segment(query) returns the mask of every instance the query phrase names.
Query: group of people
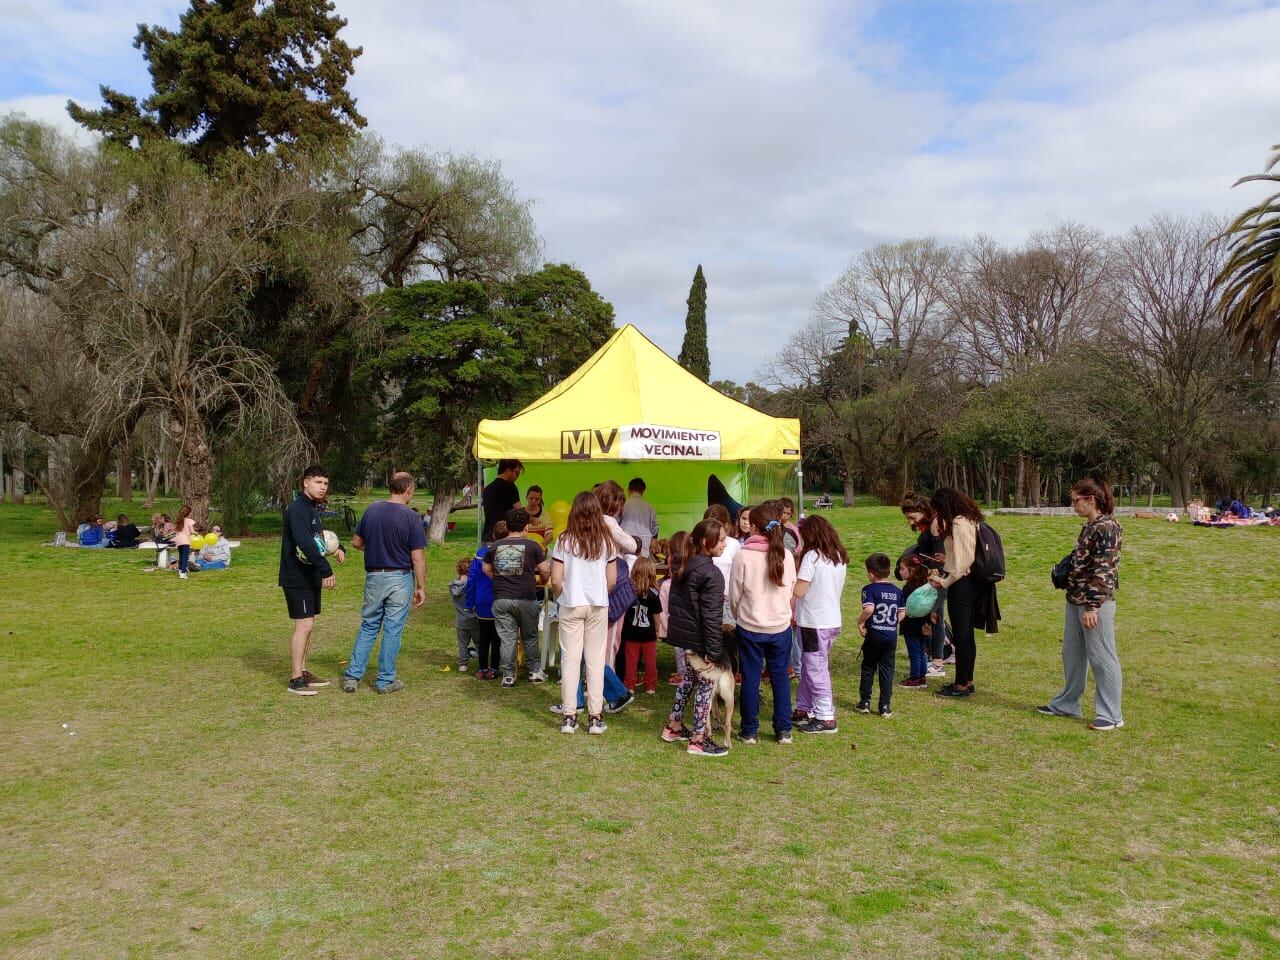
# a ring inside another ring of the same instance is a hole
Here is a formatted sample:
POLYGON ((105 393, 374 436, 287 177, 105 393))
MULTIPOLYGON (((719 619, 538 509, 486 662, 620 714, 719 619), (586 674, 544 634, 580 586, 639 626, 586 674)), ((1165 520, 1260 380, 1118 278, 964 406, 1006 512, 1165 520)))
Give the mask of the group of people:
MULTIPOLYGON (((547 682, 538 642, 544 590, 555 600, 560 652, 560 730, 574 734, 585 711, 588 734, 605 733, 605 715, 622 709, 638 691, 643 663, 645 694, 657 693, 659 641, 676 649, 675 698, 660 737, 700 756, 723 756, 728 750, 712 738, 709 719, 717 678, 726 671, 741 685, 739 742, 758 743, 763 681, 772 688, 772 731, 778 744, 791 744, 793 730, 821 735, 838 731, 829 660, 843 629, 841 605, 850 557, 839 535, 825 516, 809 515, 794 523, 794 504, 784 498, 731 510, 714 503, 693 528, 662 538, 641 477, 624 489, 612 479, 577 494, 548 551, 540 490, 530 487, 527 506, 515 486, 523 465, 502 460, 495 479, 480 492, 486 513, 481 546, 473 557, 460 559, 449 591, 455 605, 459 671, 466 672, 474 655, 478 678, 516 687, 521 653, 528 683, 547 682)), ((870 714, 877 681, 876 713, 891 718, 893 688, 924 689, 954 661, 955 676, 935 693, 958 700, 975 695, 976 630, 994 632, 999 613, 995 585, 972 575, 984 516, 971 497, 944 487, 928 499, 908 495, 901 510, 918 538, 894 563, 885 552, 865 557, 857 629, 863 641, 857 712, 870 714), (927 584, 937 593, 931 607, 907 616, 907 599, 927 584), (894 684, 898 636, 905 637, 911 673, 894 684)), ((1098 687, 1096 731, 1121 728, 1119 661, 1115 654, 1114 615, 1121 536, 1108 486, 1086 478, 1073 487, 1072 502, 1086 523, 1066 564, 1067 607, 1063 641, 1064 686, 1041 713, 1079 717, 1085 674, 1092 667, 1098 687)), ((425 536, 408 503, 415 487, 409 473, 394 474, 389 500, 366 509, 351 544, 365 552, 366 584, 361 624, 342 683, 344 692, 356 692, 379 630, 383 634, 376 688, 382 694, 404 688, 394 669, 407 612, 425 600, 425 536)), ((305 695, 328 683, 306 670, 307 647, 324 589, 335 582, 320 536, 320 512, 328 487, 327 473, 317 465, 304 473, 301 494, 286 513, 279 578, 292 620, 290 691, 305 695)))
MULTIPOLYGON (((189 506, 183 505, 175 520, 163 513, 153 514, 149 528, 157 551, 157 563, 155 569, 176 570, 180 579, 186 579, 189 571, 227 569, 231 561, 231 543, 222 537, 222 526, 214 522, 193 551, 193 538, 200 535, 189 506), (177 555, 171 560, 170 551, 177 555)), ((126 514, 120 513, 115 521, 105 523, 101 515, 97 515, 78 529, 77 544, 83 548, 135 549, 143 544, 142 529, 130 521, 126 514)))

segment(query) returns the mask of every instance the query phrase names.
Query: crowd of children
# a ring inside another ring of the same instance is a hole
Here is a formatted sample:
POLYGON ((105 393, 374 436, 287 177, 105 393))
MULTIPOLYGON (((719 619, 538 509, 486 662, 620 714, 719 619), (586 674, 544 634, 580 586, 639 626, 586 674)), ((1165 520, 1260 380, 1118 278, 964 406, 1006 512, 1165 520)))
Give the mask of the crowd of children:
MULTIPOLYGON (((660 737, 698 756, 724 756, 728 748, 713 740, 710 716, 717 684, 725 673, 742 686, 736 698, 740 710, 739 741, 757 743, 763 682, 772 687, 772 729, 778 744, 792 743, 792 731, 829 735, 839 731, 829 662, 843 630, 841 605, 850 557, 833 525, 817 514, 794 523, 795 505, 787 498, 741 507, 734 517, 724 505, 711 505, 695 528, 645 542, 619 525, 628 499, 618 484, 609 481, 577 495, 551 552, 549 574, 537 580, 558 602, 562 698, 550 708, 560 715, 563 733, 578 730, 577 712, 586 709, 590 734, 605 732, 604 714, 620 711, 641 688, 647 696, 658 693, 658 643, 674 648, 676 695, 660 737), (793 707, 791 680, 798 678, 793 707)), ((874 687, 880 685, 875 708, 882 718, 891 718, 898 636, 905 639, 910 674, 896 685, 906 689, 925 689, 928 678, 943 675, 940 607, 908 618, 906 598, 927 586, 941 559, 916 544, 899 557, 896 567, 884 552, 867 556, 857 628, 862 639, 858 713, 871 713, 874 687)), ((456 609, 458 670, 465 673, 474 655, 480 680, 498 677, 498 637, 493 625, 492 543, 507 537, 507 524, 500 521, 473 558, 460 560, 450 590, 456 609)))

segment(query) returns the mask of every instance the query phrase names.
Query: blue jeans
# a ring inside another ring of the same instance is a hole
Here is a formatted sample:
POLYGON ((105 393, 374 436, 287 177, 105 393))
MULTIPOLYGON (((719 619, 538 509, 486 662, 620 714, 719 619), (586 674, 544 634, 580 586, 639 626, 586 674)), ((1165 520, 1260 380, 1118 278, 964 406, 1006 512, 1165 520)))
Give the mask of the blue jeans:
POLYGON ((736 629, 739 655, 743 679, 740 697, 741 713, 741 737, 756 736, 759 727, 760 685, 763 667, 767 665, 773 694, 773 730, 779 736, 792 730, 791 714, 792 710, 790 682, 787 671, 792 649, 792 628, 776 634, 766 634, 749 631, 739 625, 736 629))
POLYGON ((366 578, 361 623, 344 678, 359 680, 363 676, 380 629, 382 633, 376 686, 382 688, 396 680, 396 663, 401 644, 401 639, 412 601, 414 582, 413 572, 368 572, 366 578))
MULTIPOLYGON (((604 682, 603 695, 606 703, 613 702, 629 692, 611 665, 606 664, 604 670, 604 682)), ((579 682, 578 695, 578 710, 585 709, 585 679, 579 682)))
POLYGON ((907 650, 910 668, 909 678, 917 679, 926 678, 929 658, 927 653, 928 640, 922 636, 904 635, 907 650))

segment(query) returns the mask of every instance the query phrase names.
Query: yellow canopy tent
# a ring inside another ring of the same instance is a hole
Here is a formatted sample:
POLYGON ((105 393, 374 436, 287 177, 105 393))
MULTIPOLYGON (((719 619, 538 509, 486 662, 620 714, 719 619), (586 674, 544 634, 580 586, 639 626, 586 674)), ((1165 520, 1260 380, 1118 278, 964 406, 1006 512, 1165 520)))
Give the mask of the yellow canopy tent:
POLYGON ((615 479, 625 487, 637 475, 647 482, 646 498, 657 508, 663 535, 692 526, 706 509, 708 477, 716 476, 733 499, 744 504, 801 489, 799 420, 769 416, 727 397, 689 373, 630 324, 617 331, 593 356, 555 388, 508 420, 481 420, 473 449, 481 467, 501 458, 519 458, 526 466, 519 483, 522 492, 535 483, 543 488, 545 502, 570 501, 576 493, 606 479, 615 479))

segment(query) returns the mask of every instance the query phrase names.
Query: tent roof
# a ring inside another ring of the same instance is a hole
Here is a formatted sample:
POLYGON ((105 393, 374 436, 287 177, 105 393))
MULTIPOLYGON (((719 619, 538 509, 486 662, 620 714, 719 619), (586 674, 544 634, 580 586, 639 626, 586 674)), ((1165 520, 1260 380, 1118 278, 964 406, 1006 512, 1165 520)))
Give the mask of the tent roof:
POLYGON ((590 359, 549 392, 508 420, 481 420, 473 449, 479 459, 517 458, 528 461, 677 459, 787 461, 800 460, 800 431, 798 419, 771 417, 722 394, 685 370, 629 323, 616 332, 590 359))

